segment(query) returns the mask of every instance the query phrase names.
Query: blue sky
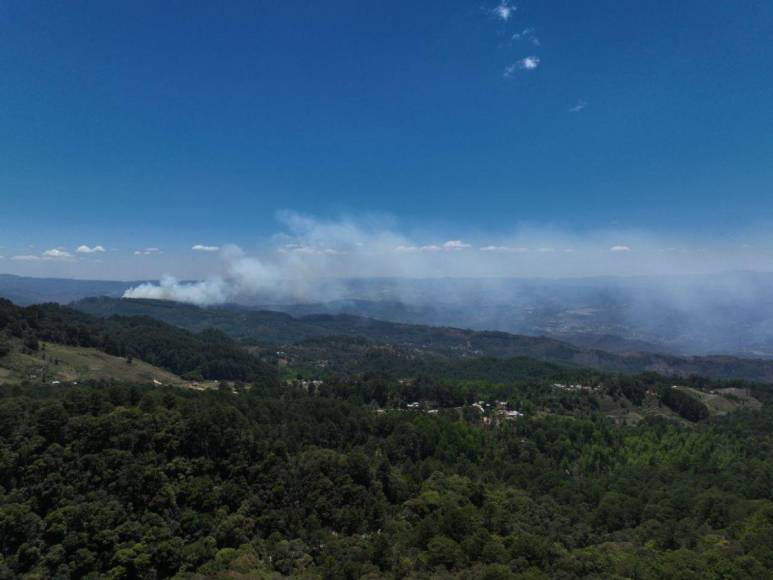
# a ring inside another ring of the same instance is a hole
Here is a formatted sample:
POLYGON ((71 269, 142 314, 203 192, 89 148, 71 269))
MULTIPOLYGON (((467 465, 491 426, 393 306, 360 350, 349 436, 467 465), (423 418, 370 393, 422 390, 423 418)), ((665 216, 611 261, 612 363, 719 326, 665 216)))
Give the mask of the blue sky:
MULTIPOLYGON (((763 0, 651 2, 527 0, 502 4, 495 2, 40 2, 29 0, 0 3, 0 262, 0 271, 123 277, 160 274, 182 264, 180 275, 199 275, 217 261, 209 252, 191 252, 193 244, 221 247, 231 243, 256 252, 284 229, 278 213, 288 209, 321 220, 373 220, 420 246, 470 239, 482 246, 502 244, 521 228, 540 228, 590 240, 611 229, 699 244, 741 244, 750 231, 763 231, 773 220, 773 4, 763 0), (66 253, 80 260, 19 260, 13 256, 39 256, 50 249, 66 253), (105 247, 105 252, 75 253, 83 245, 105 247)), ((605 234, 599 248, 631 243, 605 234)))

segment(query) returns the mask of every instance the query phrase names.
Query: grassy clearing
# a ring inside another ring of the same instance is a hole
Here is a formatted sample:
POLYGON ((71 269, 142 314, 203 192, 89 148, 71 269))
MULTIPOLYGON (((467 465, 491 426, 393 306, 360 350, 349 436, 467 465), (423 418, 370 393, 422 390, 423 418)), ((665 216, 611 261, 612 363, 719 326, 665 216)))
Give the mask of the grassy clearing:
POLYGON ((107 379, 130 382, 150 382, 157 381, 164 384, 184 385, 185 381, 174 374, 139 360, 135 359, 129 364, 126 359, 109 355, 96 349, 66 346, 48 343, 41 343, 41 350, 35 353, 27 354, 16 348, 10 354, 0 360, 0 383, 13 383, 28 380, 50 382, 56 381, 67 382, 90 379, 107 379))
POLYGON ((729 413, 740 408, 757 409, 761 408, 761 403, 745 390, 741 389, 730 388, 713 391, 702 391, 688 387, 680 386, 677 388, 689 394, 704 403, 713 415, 721 415, 729 413))

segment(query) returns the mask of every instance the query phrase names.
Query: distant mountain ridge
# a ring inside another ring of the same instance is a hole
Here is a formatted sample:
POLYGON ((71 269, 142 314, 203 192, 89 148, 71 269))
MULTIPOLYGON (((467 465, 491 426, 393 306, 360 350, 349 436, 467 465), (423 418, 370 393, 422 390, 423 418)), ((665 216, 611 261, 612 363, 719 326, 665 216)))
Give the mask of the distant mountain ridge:
MULTIPOLYGON (((283 302, 275 296, 243 295, 235 302, 251 308, 285 312, 296 317, 314 314, 352 314, 385 321, 499 331, 532 336, 547 336, 585 348, 595 348, 623 354, 630 351, 690 355, 732 354, 739 357, 773 359, 773 272, 726 272, 712 275, 565 279, 476 278, 428 279, 391 278, 347 279, 319 279, 307 303, 283 302)), ((64 304, 93 296, 121 297, 127 289, 141 283, 34 278, 0 275, 0 295, 23 305, 52 301, 64 304)))
POLYGON ((119 298, 129 288, 141 283, 137 282, 108 281, 52 278, 40 278, 26 277, 7 274, 0 274, 0 298, 5 298, 21 306, 50 302, 65 304, 91 296, 106 296, 119 298))
POLYGON ((475 331, 449 327, 440 327, 389 322, 359 316, 322 314, 294 317, 285 313, 234 306, 204 308, 166 301, 114 299, 103 297, 86 299, 73 304, 74 308, 95 316, 147 316, 196 332, 209 328, 215 328, 244 343, 281 346, 316 337, 337 336, 355 336, 395 345, 421 353, 450 357, 527 357, 554 363, 627 373, 655 372, 682 377, 697 375, 713 378, 773 382, 773 361, 746 359, 729 356, 682 357, 646 352, 614 353, 592 348, 582 348, 550 338, 518 335, 495 331, 475 331))

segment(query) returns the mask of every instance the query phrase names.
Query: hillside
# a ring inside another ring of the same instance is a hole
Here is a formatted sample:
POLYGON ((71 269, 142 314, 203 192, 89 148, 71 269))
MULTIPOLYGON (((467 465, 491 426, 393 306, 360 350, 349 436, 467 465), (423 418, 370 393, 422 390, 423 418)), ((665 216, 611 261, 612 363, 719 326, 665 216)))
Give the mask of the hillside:
POLYGON ((0 359, 0 383, 17 383, 25 381, 56 382, 80 382, 90 380, 108 380, 129 383, 178 385, 185 383, 179 376, 140 360, 113 356, 93 348, 71 346, 42 342, 38 351, 25 351, 20 343, 9 353, 0 359))
POLYGON ((421 354, 449 357, 527 357, 560 364, 595 368, 609 371, 630 373, 651 372, 684 377, 698 375, 719 379, 750 380, 764 382, 773 382, 773 361, 746 359, 728 356, 679 357, 648 352, 614 353, 596 349, 579 347, 550 338, 509 334, 504 332, 476 331, 455 328, 396 323, 349 315, 311 315, 295 317, 282 313, 234 306, 205 308, 165 301, 115 299, 103 297, 86 299, 72 304, 75 309, 97 316, 147 316, 193 331, 211 327, 247 344, 270 344, 281 346, 312 338, 336 336, 364 337, 373 341, 394 345, 421 354))
POLYGON ((253 355, 222 333, 212 330, 194 333, 149 317, 123 317, 99 318, 56 304, 46 304, 22 308, 0 298, 0 357, 19 350, 18 345, 22 344, 23 352, 33 354, 41 351, 41 343, 54 343, 59 345, 92 348, 116 357, 138 359, 191 380, 218 379, 241 381, 275 382, 276 374, 274 368, 253 355))

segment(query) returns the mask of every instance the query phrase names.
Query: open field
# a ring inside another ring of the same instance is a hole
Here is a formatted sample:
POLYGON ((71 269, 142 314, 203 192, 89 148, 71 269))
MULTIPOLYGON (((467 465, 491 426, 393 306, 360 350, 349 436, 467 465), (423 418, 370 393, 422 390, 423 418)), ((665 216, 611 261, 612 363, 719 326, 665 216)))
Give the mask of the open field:
POLYGON ((157 382, 165 384, 184 385, 185 381, 174 374, 139 360, 135 359, 130 363, 124 358, 112 356, 92 348, 73 347, 49 343, 41 343, 41 350, 35 353, 27 354, 18 349, 13 351, 0 361, 0 383, 11 383, 20 382, 26 379, 50 382, 54 381, 67 382, 90 379, 108 379, 116 381, 137 382, 157 382))

